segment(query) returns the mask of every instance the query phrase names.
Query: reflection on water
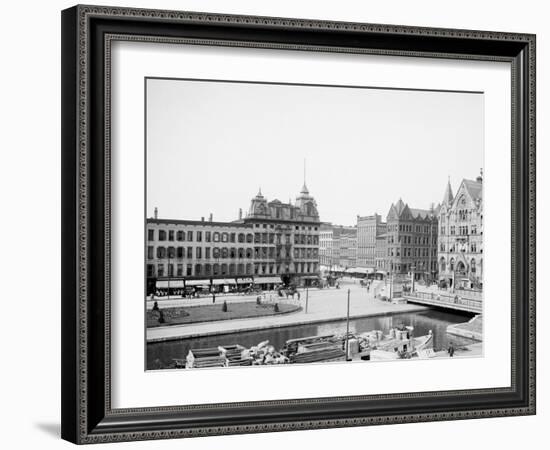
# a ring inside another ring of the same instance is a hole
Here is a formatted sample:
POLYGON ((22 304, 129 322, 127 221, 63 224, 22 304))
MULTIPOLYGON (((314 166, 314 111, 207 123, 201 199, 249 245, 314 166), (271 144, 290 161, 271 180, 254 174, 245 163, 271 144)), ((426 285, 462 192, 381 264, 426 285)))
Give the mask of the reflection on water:
MULTIPOLYGON (((346 333, 346 320, 319 324, 303 325, 272 329, 202 337, 147 344, 147 369, 156 369, 169 367, 175 358, 185 359, 190 348, 202 348, 235 344, 250 347, 266 340, 277 349, 282 348, 287 340, 300 337, 346 333)), ((421 312, 350 320, 350 332, 359 333, 374 330, 382 330, 385 334, 393 327, 401 325, 412 325, 414 329, 414 336, 426 335, 431 329, 434 336, 434 350, 446 349, 451 341, 456 346, 471 344, 472 340, 447 334, 446 329, 448 325, 468 321, 470 317, 458 314, 432 310, 421 312)))

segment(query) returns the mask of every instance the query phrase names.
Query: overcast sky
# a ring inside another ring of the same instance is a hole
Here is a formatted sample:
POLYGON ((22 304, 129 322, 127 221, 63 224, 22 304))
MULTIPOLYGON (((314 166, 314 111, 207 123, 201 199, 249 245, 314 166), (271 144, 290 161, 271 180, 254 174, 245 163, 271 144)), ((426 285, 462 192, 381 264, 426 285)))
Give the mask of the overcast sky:
POLYGON ((413 208, 428 208, 442 200, 448 176, 455 192, 462 178, 475 179, 483 165, 483 94, 395 90, 148 79, 147 87, 147 216, 152 216, 155 205, 159 210, 159 217, 197 220, 212 213, 216 221, 237 220, 239 207, 246 214, 251 200, 260 188, 268 200, 294 201, 303 184, 303 161, 307 164, 306 183, 317 202, 321 220, 346 225, 356 224, 356 215, 382 214, 385 218, 391 204, 401 198, 413 208))

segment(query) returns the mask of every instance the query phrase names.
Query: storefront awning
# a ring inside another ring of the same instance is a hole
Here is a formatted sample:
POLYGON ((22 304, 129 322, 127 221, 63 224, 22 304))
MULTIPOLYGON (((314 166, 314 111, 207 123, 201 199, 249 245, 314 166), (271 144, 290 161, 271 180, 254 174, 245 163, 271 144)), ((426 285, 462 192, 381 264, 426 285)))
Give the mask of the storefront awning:
POLYGON ((253 279, 249 277, 245 277, 247 278, 237 278, 237 284, 246 284, 253 283, 253 279))
POLYGON ((178 288, 183 288, 184 286, 184 281, 180 279, 176 280, 157 280, 156 283, 156 288, 171 288, 169 289, 178 288))
POLYGON ((236 283, 235 279, 229 279, 225 278, 227 279, 216 279, 212 280, 212 284, 215 285, 232 285, 236 284, 236 283))
POLYGON ((209 280, 186 280, 186 286, 198 286, 202 285, 207 286, 211 285, 209 280))
POLYGON ((257 277, 254 279, 254 283, 257 284, 276 283, 282 283, 282 281, 280 277, 257 277))
POLYGON ((372 268, 356 267, 354 268, 349 268, 344 271, 347 273, 366 274, 370 274, 374 273, 374 269, 372 268))

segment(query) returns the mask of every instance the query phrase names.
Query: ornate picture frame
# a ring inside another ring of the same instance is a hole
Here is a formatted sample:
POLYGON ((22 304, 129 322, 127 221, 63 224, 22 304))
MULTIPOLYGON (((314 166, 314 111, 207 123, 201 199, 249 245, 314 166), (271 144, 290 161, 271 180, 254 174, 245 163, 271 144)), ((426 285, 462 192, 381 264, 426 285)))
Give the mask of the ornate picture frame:
POLYGON ((78 5, 62 12, 62 437, 76 444, 293 430, 535 414, 535 35, 523 34, 280 18, 227 15, 78 5), (512 255, 511 264, 511 386, 465 390, 309 398, 262 401, 118 409, 112 407, 111 396, 113 363, 111 354, 111 290, 111 157, 110 98, 111 44, 116 41, 130 41, 217 46, 359 54, 508 62, 511 66, 511 230, 512 255))

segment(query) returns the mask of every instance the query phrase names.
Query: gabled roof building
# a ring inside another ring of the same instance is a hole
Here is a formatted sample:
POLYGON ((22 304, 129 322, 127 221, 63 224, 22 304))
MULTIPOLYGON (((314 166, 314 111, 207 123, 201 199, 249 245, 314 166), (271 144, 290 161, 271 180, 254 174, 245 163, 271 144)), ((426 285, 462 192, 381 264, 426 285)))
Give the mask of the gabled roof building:
POLYGON ((286 284, 292 283, 299 286, 309 286, 319 281, 319 238, 320 220, 316 200, 310 195, 304 180, 304 184, 294 203, 284 203, 277 199, 269 201, 265 198, 260 190, 251 201, 248 213, 242 222, 252 227, 254 234, 254 274, 255 280, 260 280, 264 277, 281 279, 286 284))
POLYGON ((463 179, 454 197, 448 181, 439 215, 438 261, 439 277, 440 283, 452 289, 482 289, 483 283, 483 182, 482 173, 474 180, 463 179))
POLYGON ((386 218, 387 227, 386 236, 386 254, 384 263, 378 262, 384 266, 385 270, 393 274, 401 274, 414 275, 415 279, 433 280, 437 273, 437 228, 439 207, 427 209, 412 208, 401 199, 392 204, 386 218))

